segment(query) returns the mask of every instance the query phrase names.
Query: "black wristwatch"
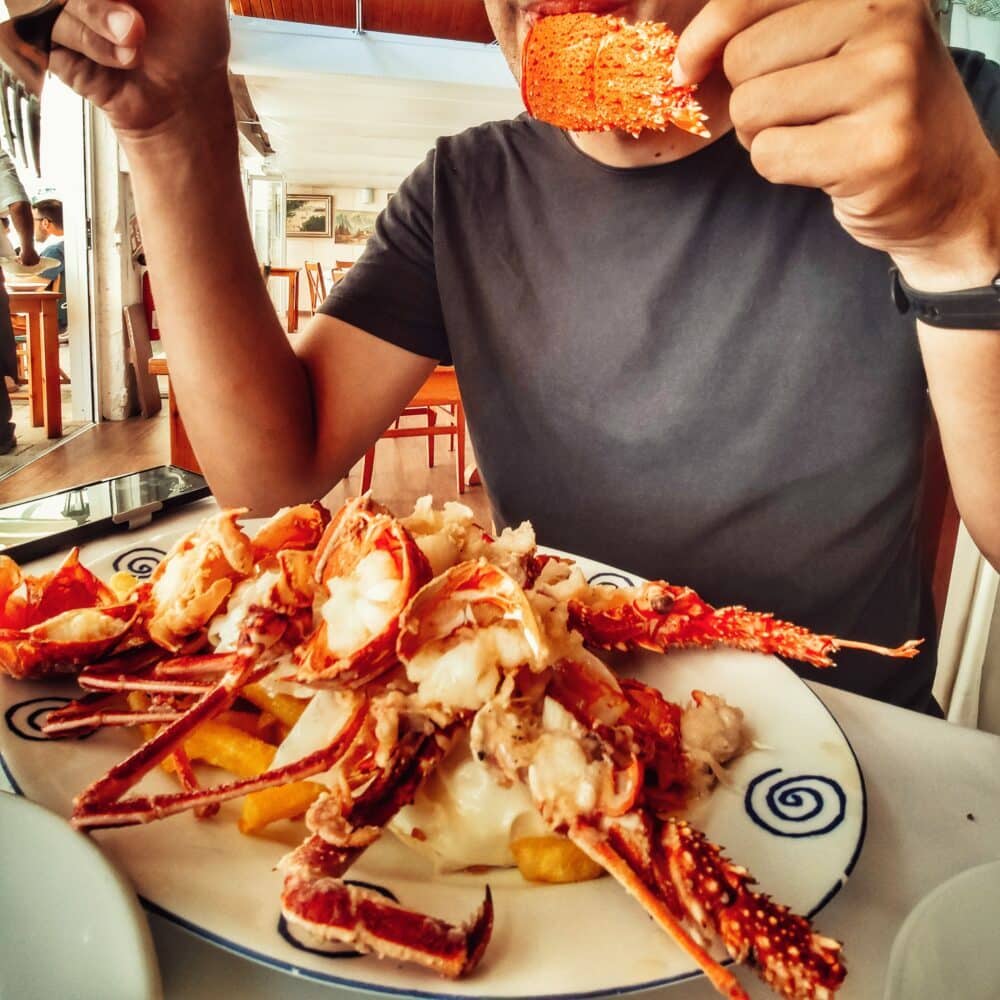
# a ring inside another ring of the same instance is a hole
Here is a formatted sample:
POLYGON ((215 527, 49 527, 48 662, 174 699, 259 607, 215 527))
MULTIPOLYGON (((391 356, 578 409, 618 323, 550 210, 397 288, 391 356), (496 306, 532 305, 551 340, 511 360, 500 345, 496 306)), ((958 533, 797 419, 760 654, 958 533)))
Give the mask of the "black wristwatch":
POLYGON ((931 326, 955 329, 977 329, 1000 330, 1000 274, 987 286, 945 293, 931 293, 918 291, 910 287, 902 278, 897 268, 893 267, 890 271, 892 300, 900 314, 906 314, 912 310, 918 319, 931 326))

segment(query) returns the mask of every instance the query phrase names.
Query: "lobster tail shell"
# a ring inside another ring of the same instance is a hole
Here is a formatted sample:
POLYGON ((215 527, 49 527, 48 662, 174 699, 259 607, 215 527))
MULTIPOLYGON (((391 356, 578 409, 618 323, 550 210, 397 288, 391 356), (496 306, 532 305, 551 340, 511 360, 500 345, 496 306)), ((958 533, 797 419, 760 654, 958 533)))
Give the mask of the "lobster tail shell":
POLYGON ((523 47, 521 83, 523 100, 531 116, 572 131, 601 131, 619 129, 637 136, 643 130, 665 131, 672 125, 707 138, 706 117, 693 97, 694 87, 674 85, 672 71, 678 37, 663 24, 652 22, 632 24, 616 17, 579 13, 540 18, 532 27, 523 47))

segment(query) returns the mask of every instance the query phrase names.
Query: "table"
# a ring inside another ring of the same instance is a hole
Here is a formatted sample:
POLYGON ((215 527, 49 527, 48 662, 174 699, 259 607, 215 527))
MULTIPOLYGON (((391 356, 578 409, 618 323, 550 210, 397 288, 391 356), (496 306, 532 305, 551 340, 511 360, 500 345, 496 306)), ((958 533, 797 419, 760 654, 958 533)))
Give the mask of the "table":
POLYGON ((287 280, 288 284, 288 300, 286 328, 289 333, 297 330, 298 322, 299 276, 301 269, 297 267, 269 266, 265 271, 265 280, 275 277, 287 280))
POLYGON ((59 349, 58 306, 61 296, 59 292, 36 291, 8 291, 11 314, 25 316, 27 320, 27 333, 26 340, 32 425, 36 427, 44 425, 48 439, 61 437, 63 432, 59 349))
MULTIPOLYGON (((816 683, 809 684, 837 718, 862 763, 868 798, 868 830, 859 861, 846 886, 815 919, 820 931, 845 941, 845 953, 850 972, 840 1000, 881 1000, 889 950, 904 918, 923 896, 953 875, 1000 857, 1000 737, 912 713, 816 683)), ((148 916, 158 956, 166 1000, 213 1000, 234 995, 243 1000, 359 1000, 371 994, 319 985, 274 971, 216 948, 155 914, 148 916)), ((144 535, 191 528, 215 508, 212 501, 203 501, 130 535, 128 544, 140 544, 144 535)), ((707 1000, 717 995, 703 978, 642 994, 652 1000, 707 1000)), ((124 547, 121 535, 84 546, 84 563, 124 547)), ((750 974, 740 976, 754 1000, 775 997, 750 974)), ((982 919, 997 922, 1000 906, 995 898, 981 900, 982 919)))

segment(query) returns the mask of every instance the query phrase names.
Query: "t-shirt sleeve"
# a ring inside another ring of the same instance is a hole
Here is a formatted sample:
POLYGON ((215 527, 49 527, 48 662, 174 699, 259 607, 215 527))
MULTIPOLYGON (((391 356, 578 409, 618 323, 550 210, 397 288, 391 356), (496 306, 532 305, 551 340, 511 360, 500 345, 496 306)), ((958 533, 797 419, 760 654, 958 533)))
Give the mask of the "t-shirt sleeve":
POLYGON ((451 358, 438 289, 434 253, 433 220, 435 153, 432 149, 424 161, 404 182, 377 218, 375 230, 362 255, 330 293, 319 312, 342 319, 377 337, 420 355, 450 364, 451 358))
POLYGON ((1000 151, 1000 64, 989 59, 979 52, 961 49, 951 49, 953 58, 986 132, 994 146, 1000 151))

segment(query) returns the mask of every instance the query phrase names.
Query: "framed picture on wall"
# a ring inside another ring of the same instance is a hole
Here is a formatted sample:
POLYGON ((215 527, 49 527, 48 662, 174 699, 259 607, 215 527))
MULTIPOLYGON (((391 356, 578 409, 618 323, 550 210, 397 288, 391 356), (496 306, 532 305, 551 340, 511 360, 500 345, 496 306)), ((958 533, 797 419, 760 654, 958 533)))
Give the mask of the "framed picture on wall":
POLYGON ((333 215, 333 197, 329 195, 297 194, 288 194, 286 198, 286 236, 291 238, 310 237, 331 237, 333 233, 332 225, 333 215))
POLYGON ((375 223, 378 213, 373 211, 337 211, 335 219, 335 242, 339 244, 364 244, 374 233, 375 223))

